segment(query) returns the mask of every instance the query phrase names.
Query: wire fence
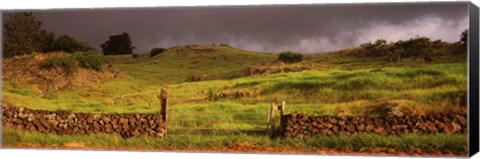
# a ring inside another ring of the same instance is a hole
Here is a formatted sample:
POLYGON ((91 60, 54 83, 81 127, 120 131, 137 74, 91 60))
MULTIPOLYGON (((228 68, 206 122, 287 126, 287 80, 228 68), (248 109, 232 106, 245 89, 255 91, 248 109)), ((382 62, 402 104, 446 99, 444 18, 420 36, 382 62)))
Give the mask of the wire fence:
POLYGON ((267 112, 263 113, 251 112, 188 112, 182 112, 181 114, 175 115, 178 117, 170 117, 169 122, 169 136, 179 137, 186 136, 220 135, 233 135, 237 134, 250 135, 266 135, 268 131, 268 125, 270 122, 266 116, 267 112), (243 119, 231 119, 233 118, 245 118, 243 119))

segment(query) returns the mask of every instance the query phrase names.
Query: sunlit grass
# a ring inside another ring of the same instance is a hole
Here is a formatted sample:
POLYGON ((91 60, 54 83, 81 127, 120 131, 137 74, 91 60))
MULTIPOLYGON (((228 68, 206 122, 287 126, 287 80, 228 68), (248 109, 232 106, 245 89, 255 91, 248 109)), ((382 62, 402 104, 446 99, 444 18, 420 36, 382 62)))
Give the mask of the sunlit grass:
POLYGON ((308 139, 278 138, 272 140, 265 136, 237 135, 221 135, 205 137, 192 136, 159 138, 149 137, 146 136, 126 139, 116 135, 98 134, 78 136, 63 136, 30 132, 20 131, 12 129, 3 129, 3 145, 8 147, 13 146, 18 146, 39 145, 50 148, 76 148, 123 149, 145 149, 149 150, 176 149, 180 150, 184 149, 221 148, 233 146, 239 144, 253 146, 259 149, 268 147, 275 148, 292 148, 302 150, 312 150, 320 148, 329 148, 334 149, 347 148, 354 151, 357 151, 368 148, 391 148, 399 150, 408 151, 418 148, 425 151, 432 150, 450 150, 459 152, 463 152, 467 151, 467 135, 461 135, 434 134, 424 135, 416 135, 412 134, 399 136, 384 136, 372 134, 359 134, 348 136, 316 136, 308 139), (72 143, 76 143, 76 145, 82 145, 82 147, 68 147, 72 143))
MULTIPOLYGON (((401 109, 420 114, 436 112, 462 112, 467 108, 464 104, 467 90, 467 66, 463 58, 459 56, 440 57, 433 64, 424 64, 414 60, 407 60, 396 63, 387 62, 381 59, 361 58, 339 54, 326 54, 309 56, 302 62, 288 65, 304 66, 323 65, 318 68, 296 72, 254 75, 231 79, 230 76, 254 64, 274 61, 277 56, 270 54, 258 54, 219 46, 215 52, 191 52, 178 54, 171 52, 151 58, 144 56, 134 59, 130 56, 112 56, 106 58, 113 66, 121 69, 125 76, 117 80, 95 85, 92 89, 85 89, 78 85, 55 93, 47 97, 37 95, 34 86, 23 86, 11 81, 3 82, 2 98, 16 106, 55 111, 59 109, 77 112, 108 113, 151 113, 160 111, 160 104, 157 97, 162 87, 167 87, 169 94, 169 118, 172 128, 170 134, 175 135, 183 132, 172 127, 203 127, 218 129, 265 129, 266 124, 260 122, 266 120, 268 110, 272 102, 278 104, 282 101, 286 101, 286 113, 297 111, 314 115, 352 115, 357 116, 378 115, 371 112, 372 106, 387 102, 396 102, 401 109), (202 71, 208 74, 207 80, 196 82, 188 82, 189 76, 196 71, 202 71), (223 122, 209 123, 209 119, 226 121, 245 120, 261 121, 258 123, 236 122, 223 122), (208 98, 212 95, 226 94, 227 96, 213 100, 208 98), (237 91, 248 92, 246 97, 235 97, 237 91), (176 121, 180 119, 197 121, 184 122, 176 121), (383 71, 371 72, 381 67, 383 71), (237 114, 242 111, 251 114, 237 114)), ((311 149, 323 147, 332 148, 348 147, 357 150, 367 147, 393 148, 407 150, 414 148, 431 149, 447 149, 459 151, 466 151, 466 136, 438 134, 425 135, 383 136, 368 134, 361 134, 348 137, 340 136, 331 137, 319 136, 299 142, 293 139, 270 140, 261 132, 242 134, 242 132, 202 131, 191 132, 191 134, 217 134, 206 138, 185 137, 161 139, 145 137, 125 139, 112 135, 100 134, 89 136, 60 136, 5 129, 3 144, 11 146, 27 144, 35 144, 51 147, 61 147, 68 142, 81 142, 87 147, 108 148, 148 148, 146 149, 201 147, 205 146, 216 147, 226 146, 243 142, 259 146, 311 149), (229 134, 224 136, 218 134, 229 134)))

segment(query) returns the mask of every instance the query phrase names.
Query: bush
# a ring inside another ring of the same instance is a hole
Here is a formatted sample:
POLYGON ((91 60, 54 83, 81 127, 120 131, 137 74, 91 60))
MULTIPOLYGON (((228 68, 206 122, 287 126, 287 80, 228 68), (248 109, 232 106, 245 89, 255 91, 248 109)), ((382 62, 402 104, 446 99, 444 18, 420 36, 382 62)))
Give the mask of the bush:
POLYGON ((286 63, 293 63, 302 61, 303 55, 298 53, 290 52, 283 52, 279 54, 278 59, 278 60, 282 61, 286 63))
POLYGON ((77 70, 78 66, 77 61, 73 58, 70 56, 63 57, 55 56, 46 60, 42 63, 39 65, 44 68, 49 68, 60 67, 68 71, 68 72, 72 72, 76 70, 77 70))
POLYGON ((164 48, 155 48, 151 49, 150 53, 150 57, 153 57, 161 53, 167 49, 164 48))
POLYGON ((405 58, 424 58, 429 57, 429 53, 432 52, 432 44, 429 38, 425 37, 421 37, 417 36, 418 37, 415 37, 405 41, 401 40, 394 43, 394 46, 396 50, 397 54, 398 57, 405 58))
POLYGON ((370 42, 366 43, 360 45, 360 50, 358 53, 358 55, 368 57, 379 57, 392 54, 392 45, 388 45, 386 40, 382 39, 377 39, 374 43, 370 42))
POLYGON ((97 71, 101 71, 103 66, 104 62, 103 56, 98 52, 94 51, 88 51, 84 52, 75 52, 77 53, 73 54, 73 58, 77 60, 80 67, 88 69, 96 70, 97 71))
POLYGON ((95 49, 89 46, 86 43, 79 41, 76 40, 67 35, 63 35, 56 38, 53 42, 52 50, 55 51, 62 51, 70 53, 72 53, 80 51, 86 51, 95 50, 95 49))

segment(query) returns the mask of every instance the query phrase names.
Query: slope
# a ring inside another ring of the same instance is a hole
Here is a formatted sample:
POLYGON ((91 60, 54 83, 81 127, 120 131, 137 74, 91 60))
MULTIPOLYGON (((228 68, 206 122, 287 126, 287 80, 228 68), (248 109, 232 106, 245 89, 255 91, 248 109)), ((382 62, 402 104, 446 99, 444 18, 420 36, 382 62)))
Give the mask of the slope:
POLYGON ((227 79, 235 77, 234 75, 252 65, 262 63, 267 63, 275 60, 277 56, 267 53, 259 53, 246 51, 227 46, 192 45, 186 45, 184 46, 178 46, 170 48, 158 55, 153 57, 147 55, 143 55, 137 58, 128 55, 106 56, 107 61, 115 67, 117 67, 130 76, 146 83, 156 85, 186 82, 200 80, 227 79), (192 76, 199 76, 193 79, 192 76))

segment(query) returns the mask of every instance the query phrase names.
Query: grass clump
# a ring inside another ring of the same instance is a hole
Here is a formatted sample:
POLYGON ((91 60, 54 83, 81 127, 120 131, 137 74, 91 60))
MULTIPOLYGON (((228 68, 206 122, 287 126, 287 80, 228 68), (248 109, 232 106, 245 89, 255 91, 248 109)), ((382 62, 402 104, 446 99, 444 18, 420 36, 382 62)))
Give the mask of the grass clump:
POLYGON ((62 68, 68 71, 68 72, 72 72, 78 69, 78 65, 76 60, 70 56, 61 57, 57 56, 54 56, 44 61, 40 66, 48 69, 58 67, 62 68))
POLYGON ((54 56, 47 59, 39 65, 43 68, 47 68, 48 69, 57 67, 62 68, 70 72, 76 71, 79 67, 80 67, 97 71, 101 71, 104 63, 104 60, 101 54, 97 52, 93 51, 87 51, 83 52, 77 52, 72 55, 62 56, 54 56))
POLYGON ((87 51, 83 52, 75 52, 77 53, 73 54, 73 58, 78 61, 79 66, 83 68, 99 71, 101 71, 104 63, 104 60, 101 54, 95 51, 87 51))

